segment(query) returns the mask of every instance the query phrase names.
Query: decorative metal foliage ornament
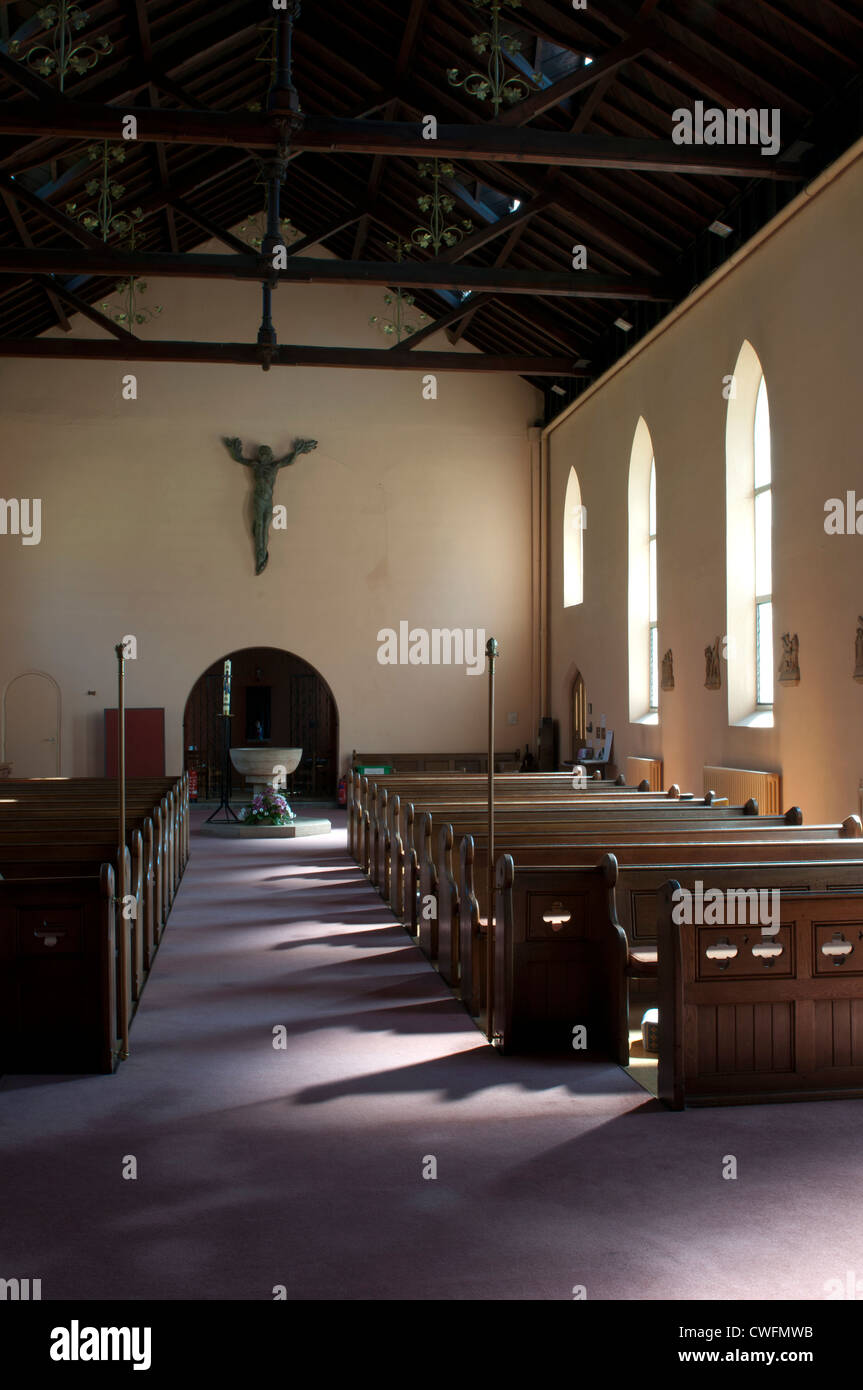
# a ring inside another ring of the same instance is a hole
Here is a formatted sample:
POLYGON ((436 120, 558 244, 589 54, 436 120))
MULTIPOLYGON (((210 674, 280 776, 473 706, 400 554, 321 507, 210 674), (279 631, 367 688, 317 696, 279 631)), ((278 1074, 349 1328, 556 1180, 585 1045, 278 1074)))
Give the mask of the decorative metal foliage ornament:
POLYGON ((462 77, 457 68, 448 69, 446 74, 450 85, 460 87, 480 101, 490 99, 496 117, 502 105, 512 105, 524 99, 534 90, 538 90, 543 74, 534 71, 529 78, 525 76, 507 76, 506 56, 512 57, 522 51, 521 41, 513 35, 500 30, 500 17, 504 4, 513 9, 521 8, 520 0, 470 0, 477 10, 490 8, 491 28, 473 36, 471 41, 476 54, 481 57, 488 53, 486 74, 474 70, 462 77))
POLYGON ((143 220, 143 210, 139 207, 127 211, 114 211, 114 201, 122 198, 126 188, 112 176, 111 166, 124 163, 127 154, 123 146, 111 145, 106 141, 88 146, 88 155, 92 161, 101 163, 100 177, 89 180, 84 188, 89 197, 99 196, 95 207, 79 209, 77 202, 66 203, 66 213, 82 223, 86 230, 92 232, 98 231, 105 243, 113 234, 128 242, 130 250, 135 227, 143 220))
POLYGON ((427 215, 427 225, 415 228, 411 234, 411 243, 422 249, 432 248, 436 255, 443 246, 450 247, 462 240, 465 234, 474 228, 470 219, 462 219, 460 224, 448 221, 455 206, 455 198, 441 189, 441 180, 445 177, 453 177, 455 173, 453 164, 443 159, 419 160, 418 169, 420 177, 432 179, 432 192, 421 195, 417 200, 419 211, 427 215))
MULTIPOLYGON (((428 316, 417 309, 415 322, 408 318, 416 301, 413 296, 399 289, 384 294, 384 303, 392 310, 389 315, 370 315, 369 323, 377 326, 385 336, 395 336, 397 344, 420 328, 431 321, 428 316)), ((393 252, 395 260, 399 263, 403 261, 405 252, 411 248, 411 242, 400 239, 394 242, 387 242, 387 247, 393 252)))
POLYGON ((59 74, 59 90, 64 92, 67 73, 72 72, 81 75, 95 66, 101 57, 111 53, 114 48, 106 36, 76 40, 76 36, 89 22, 89 14, 68 0, 60 0, 37 9, 36 16, 50 36, 49 40, 13 40, 9 45, 9 54, 31 68, 46 79, 59 74))
MULTIPOLYGON (((105 141, 88 147, 89 158, 101 164, 100 176, 89 180, 85 186, 87 195, 98 198, 95 207, 80 209, 74 201, 66 205, 67 214, 74 217, 90 232, 99 232, 105 244, 113 236, 118 237, 124 249, 134 251, 136 244, 136 231, 144 216, 142 208, 137 207, 129 211, 114 211, 114 200, 122 198, 126 188, 113 177, 112 166, 125 162, 126 152, 123 147, 105 141)), ((121 296, 120 304, 104 301, 99 308, 115 322, 128 329, 145 324, 162 312, 162 305, 145 306, 140 303, 140 296, 148 291, 146 282, 134 275, 116 283, 116 293, 121 296)))
POLYGON ((115 322, 131 331, 133 327, 140 326, 151 321, 162 312, 162 305, 140 305, 139 296, 147 292, 147 283, 136 276, 132 276, 116 284, 116 292, 123 297, 118 305, 103 301, 100 309, 115 322))
MULTIPOLYGON (((239 234, 260 251, 266 234, 266 211, 247 216, 243 224, 239 229, 239 234)), ((289 218, 281 218, 279 222, 280 234, 286 246, 300 237, 299 230, 292 226, 289 218)))

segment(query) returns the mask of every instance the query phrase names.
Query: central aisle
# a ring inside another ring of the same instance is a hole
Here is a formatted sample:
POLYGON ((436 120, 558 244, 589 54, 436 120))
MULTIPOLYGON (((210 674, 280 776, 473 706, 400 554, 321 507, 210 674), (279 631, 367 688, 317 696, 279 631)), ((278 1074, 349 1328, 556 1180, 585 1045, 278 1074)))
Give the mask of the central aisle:
POLYGON ((190 863, 133 1030, 131 1056, 114 1077, 3 1079, 0 1088, 4 1183, 20 1200, 4 1217, 1 1273, 43 1278, 43 1298, 270 1299, 279 1284, 291 1299, 570 1299, 574 1286, 585 1285, 588 1298, 823 1297, 823 1282, 858 1265, 863 1219, 837 1197, 859 1174, 859 1102, 750 1107, 668 1114, 614 1066, 566 1059, 554 1064, 498 1056, 484 1040, 347 856, 342 828, 314 840, 216 841, 194 833, 190 863), (738 1157, 740 1180, 721 1179, 726 1154, 738 1157), (128 1155, 137 1158, 137 1181, 121 1177, 128 1155), (286 1028, 286 1049, 272 1047, 276 1026, 286 1028), (437 1180, 422 1177, 429 1156, 437 1161, 437 1180))

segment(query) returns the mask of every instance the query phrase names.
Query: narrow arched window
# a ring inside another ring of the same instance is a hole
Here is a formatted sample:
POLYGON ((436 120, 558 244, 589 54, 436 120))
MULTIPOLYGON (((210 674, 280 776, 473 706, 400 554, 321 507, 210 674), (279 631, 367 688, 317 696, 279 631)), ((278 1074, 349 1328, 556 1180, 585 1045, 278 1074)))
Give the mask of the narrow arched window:
POLYGON ((773 674, 772 563, 772 478, 769 409, 765 380, 762 373, 757 393, 754 420, 754 510, 756 637, 756 704, 761 708, 772 708, 774 687, 773 674))
POLYGON ((728 389, 728 411, 726 429, 726 486, 727 676, 729 724, 773 724, 774 676, 772 547, 773 477, 770 418, 767 389, 762 365, 752 344, 744 341, 728 389))
POLYGON ((564 507, 563 548, 564 594, 564 608, 582 604, 583 597, 584 535, 586 520, 586 511, 582 503, 580 484, 575 469, 571 467, 567 484, 564 507))
POLYGON ((655 460, 652 456, 650 467, 649 496, 649 532, 648 536, 649 564, 649 671, 650 712, 658 712, 659 698, 658 649, 657 539, 656 508, 656 475, 655 460))
POLYGON ((657 724, 659 703, 659 678, 657 510, 656 465, 650 433, 645 421, 640 419, 635 432, 630 463, 628 499, 628 620, 630 721, 657 724))

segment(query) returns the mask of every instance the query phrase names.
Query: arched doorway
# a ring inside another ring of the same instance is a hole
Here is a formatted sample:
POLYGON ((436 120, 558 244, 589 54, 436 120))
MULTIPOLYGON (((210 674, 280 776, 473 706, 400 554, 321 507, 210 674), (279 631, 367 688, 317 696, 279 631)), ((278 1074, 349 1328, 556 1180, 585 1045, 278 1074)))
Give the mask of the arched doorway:
MULTIPOLYGON (((225 653, 202 674, 189 694, 184 713, 184 767, 197 772, 199 800, 219 800, 222 794, 223 756, 222 686, 225 659, 232 660, 231 746, 303 747, 303 756, 295 773, 288 778, 288 800, 335 800, 338 768, 338 712, 331 690, 318 671, 295 654, 271 647, 253 647, 225 653)), ((242 799, 243 780, 233 772, 232 783, 235 799, 242 799)))
POLYGON ((58 777, 61 769, 61 704, 60 689, 53 677, 44 672, 32 670, 22 673, 12 679, 2 693, 2 744, 0 759, 11 762, 13 777, 58 777))
POLYGON ((587 716, 585 684, 581 672, 577 670, 572 681, 570 696, 572 761, 576 760, 579 749, 587 744, 587 716))

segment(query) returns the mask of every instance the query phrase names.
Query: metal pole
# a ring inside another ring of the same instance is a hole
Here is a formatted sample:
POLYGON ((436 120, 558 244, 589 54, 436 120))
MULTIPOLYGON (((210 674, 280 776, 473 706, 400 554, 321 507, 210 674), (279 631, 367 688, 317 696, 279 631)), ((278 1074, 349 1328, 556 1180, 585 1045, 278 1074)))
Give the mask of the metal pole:
POLYGON ((493 1038, 494 948, 494 911, 495 889, 494 836, 494 714, 495 710, 494 697, 495 661, 499 651, 499 645, 496 639, 490 637, 486 646, 489 668, 488 743, 488 851, 487 926, 486 941, 487 951, 486 968, 487 1036, 491 1042, 493 1038))
POLYGON ((118 871, 119 893, 119 913, 117 917, 119 932, 120 987, 119 991, 121 1060, 129 1057, 129 1021, 130 1001, 128 985, 129 971, 129 941, 125 909, 128 887, 126 872, 126 810, 125 757, 125 657, 124 644, 120 643, 115 648, 118 660, 118 728, 119 856, 118 871))

